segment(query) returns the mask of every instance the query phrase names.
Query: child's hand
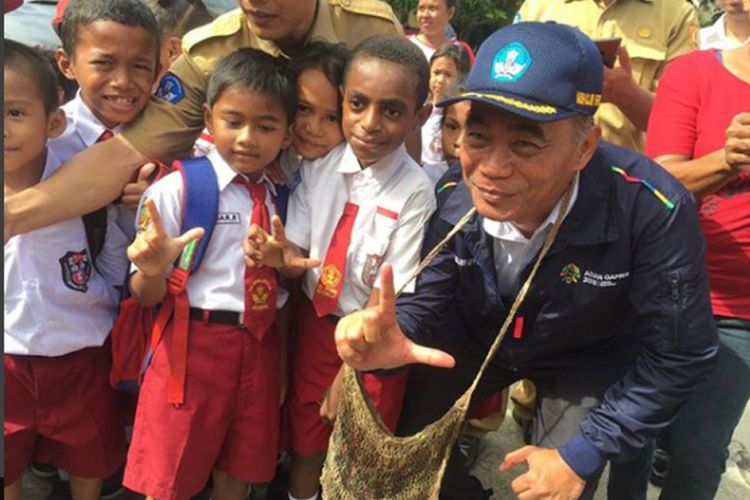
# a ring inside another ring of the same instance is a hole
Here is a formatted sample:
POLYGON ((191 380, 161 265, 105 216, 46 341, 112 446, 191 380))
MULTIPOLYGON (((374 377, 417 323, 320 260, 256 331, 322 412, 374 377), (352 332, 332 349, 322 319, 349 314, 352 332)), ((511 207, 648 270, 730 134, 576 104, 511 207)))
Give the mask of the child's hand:
POLYGON ((150 183, 150 177, 155 171, 155 163, 148 163, 140 167, 136 181, 126 184, 122 192, 122 203, 131 210, 135 212, 138 208, 141 198, 144 192, 148 187, 150 183))
POLYGON ((248 236, 243 243, 246 265, 251 267, 268 266, 277 269, 309 269, 320 265, 320 260, 305 258, 294 244, 286 239, 283 225, 280 218, 274 214, 271 221, 273 234, 270 235, 258 225, 252 224, 249 229, 248 236))
POLYGON ((142 275, 150 277, 159 277, 164 276, 171 265, 189 243, 202 237, 204 232, 203 228, 193 228, 177 238, 173 238, 165 233, 159 213, 153 200, 148 199, 145 203, 145 208, 148 212, 151 220, 151 225, 148 230, 139 235, 133 243, 128 247, 127 252, 128 259, 137 266, 142 275))
POLYGON ((338 402, 341 393, 343 381, 344 369, 345 365, 342 366, 331 384, 332 385, 327 388, 323 398, 319 412, 321 420, 329 425, 333 425, 336 417, 338 402))

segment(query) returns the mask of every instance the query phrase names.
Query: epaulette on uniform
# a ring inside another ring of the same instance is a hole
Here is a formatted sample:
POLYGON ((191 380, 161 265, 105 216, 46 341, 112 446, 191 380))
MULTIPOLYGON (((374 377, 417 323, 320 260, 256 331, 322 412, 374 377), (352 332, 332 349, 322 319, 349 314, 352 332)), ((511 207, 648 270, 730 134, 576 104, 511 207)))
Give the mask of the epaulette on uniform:
POLYGON ((241 9, 235 9, 220 16, 210 23, 190 31, 183 36, 183 51, 188 52, 200 43, 214 38, 231 36, 241 31, 243 15, 241 9))
POLYGON ((391 7, 386 2, 379 0, 328 0, 330 7, 333 8, 338 7, 347 12, 366 16, 377 17, 389 21, 394 21, 395 17, 391 7))

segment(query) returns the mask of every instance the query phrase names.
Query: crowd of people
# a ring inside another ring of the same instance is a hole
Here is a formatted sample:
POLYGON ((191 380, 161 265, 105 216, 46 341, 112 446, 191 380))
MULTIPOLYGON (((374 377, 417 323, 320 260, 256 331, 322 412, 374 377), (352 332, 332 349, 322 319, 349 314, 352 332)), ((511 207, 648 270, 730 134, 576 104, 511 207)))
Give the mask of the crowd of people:
MULTIPOLYGON (((388 3, 377 0, 239 0, 239 4, 196 0, 59 0, 50 25, 58 39, 53 50, 39 49, 32 40, 4 40, 5 497, 23 498, 22 475, 29 468, 63 478, 75 500, 108 498, 125 487, 150 499, 188 499, 209 488, 214 499, 320 498, 320 480, 346 364, 358 370, 363 388, 384 423, 396 436, 412 436, 444 414, 471 383, 499 332, 508 332, 472 396, 466 424, 443 471, 440 499, 489 499, 493 493, 470 474, 479 435, 500 428, 510 391, 514 417, 526 432, 527 446, 506 454, 500 470, 528 465, 498 497, 592 499, 605 465, 611 465, 607 493, 610 499, 644 499, 649 478, 661 487, 660 499, 710 499, 716 496, 732 437, 750 394, 750 0, 717 0, 723 15, 701 30, 694 7, 684 0, 525 0, 511 23, 472 48, 449 25, 461 6, 458 0, 417 0, 415 33, 407 34, 388 3)), ((23 3, 5 0, 6 14, 23 3)))

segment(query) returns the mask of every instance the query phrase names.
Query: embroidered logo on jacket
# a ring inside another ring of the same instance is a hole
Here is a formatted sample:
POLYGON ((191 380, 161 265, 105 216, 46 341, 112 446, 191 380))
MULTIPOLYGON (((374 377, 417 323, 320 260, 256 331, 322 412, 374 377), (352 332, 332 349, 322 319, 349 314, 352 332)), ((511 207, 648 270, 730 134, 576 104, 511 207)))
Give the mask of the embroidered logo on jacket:
POLYGON ((88 284, 92 271, 92 266, 88 254, 84 249, 78 252, 69 251, 63 256, 59 260, 61 267, 63 283, 72 290, 84 293, 88 290, 88 284))
POLYGON ((559 275, 563 282, 567 284, 575 284, 579 282, 581 278, 581 270, 575 263, 570 263, 564 266, 559 275))
POLYGON ((185 97, 185 92, 181 82, 174 74, 167 74, 162 79, 154 95, 172 104, 175 104, 181 101, 185 97))

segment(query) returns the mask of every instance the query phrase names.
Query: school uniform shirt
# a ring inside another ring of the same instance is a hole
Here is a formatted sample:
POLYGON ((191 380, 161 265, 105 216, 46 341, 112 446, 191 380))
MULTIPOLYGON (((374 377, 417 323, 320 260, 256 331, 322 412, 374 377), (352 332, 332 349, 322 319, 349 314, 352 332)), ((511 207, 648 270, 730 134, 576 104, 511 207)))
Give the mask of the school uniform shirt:
MULTIPOLYGON (((119 296, 92 264, 82 219, 74 218, 50 226, 13 237, 4 245, 4 341, 6 354, 49 356, 60 356, 88 347, 101 346, 107 338, 115 316, 119 296)), ((106 268, 107 273, 120 276, 121 283, 127 269, 126 261, 112 257, 125 252, 124 240, 111 238, 109 230, 104 246, 97 260, 97 268, 105 268, 107 263, 121 264, 120 268, 106 268)), ((48 150, 42 180, 48 178, 59 166, 61 161, 52 150, 48 150)), ((108 223, 114 227, 114 212, 108 212, 108 223)))
MULTIPOLYGON (((334 315, 341 316, 362 308, 367 303, 372 287, 379 287, 381 264, 386 263, 393 265, 395 286, 398 290, 417 267, 426 224, 436 207, 432 186, 419 165, 410 158, 403 145, 370 167, 362 169, 350 146, 343 144, 334 149, 326 156, 312 162, 304 162, 301 171, 302 182, 295 191, 290 201, 286 229, 287 238, 301 248, 309 251, 310 257, 324 261, 333 235, 346 203, 353 203, 359 206, 352 230, 347 256, 343 285, 334 315)), ((311 300, 322 270, 320 266, 309 271, 304 275, 303 290, 311 300)), ((412 291, 414 282, 407 285, 407 291, 412 291)))
POLYGON ((740 43, 728 37, 726 31, 725 20, 726 14, 722 14, 714 24, 700 29, 699 34, 700 45, 701 50, 710 49, 728 50, 750 44, 750 38, 740 43))
MULTIPOLYGON (((61 162, 65 162, 71 157, 95 144, 107 129, 115 135, 119 134, 123 127, 122 125, 109 129, 97 118, 83 100, 80 89, 74 99, 62 106, 67 122, 65 131, 57 138, 48 141, 48 147, 55 151, 61 162)), ((131 240, 134 235, 133 229, 135 218, 134 212, 122 204, 115 204, 114 209, 117 215, 116 223, 120 230, 131 240)), ((106 175, 106 165, 101 165, 102 174, 106 175)))
MULTIPOLYGON (((247 177, 236 171, 214 150, 207 157, 216 172, 219 192, 218 216, 210 241, 199 269, 188 278, 186 287, 191 306, 207 310, 221 310, 242 313, 244 309, 244 279, 245 267, 242 243, 247 236, 253 207, 253 203, 247 189, 241 184, 232 181, 238 176, 247 177)), ((183 181, 180 172, 173 172, 158 181, 148 188, 142 197, 137 216, 139 234, 150 227, 148 212, 144 208, 145 200, 153 200, 160 215, 166 235, 179 237, 183 215, 183 181)), ((276 213, 273 197, 276 192, 273 184, 264 173, 259 180, 266 186, 266 203, 270 217, 276 213)), ((279 286, 277 297, 277 308, 283 306, 288 294, 279 286)), ((131 272, 138 271, 137 266, 131 265, 131 272)))

